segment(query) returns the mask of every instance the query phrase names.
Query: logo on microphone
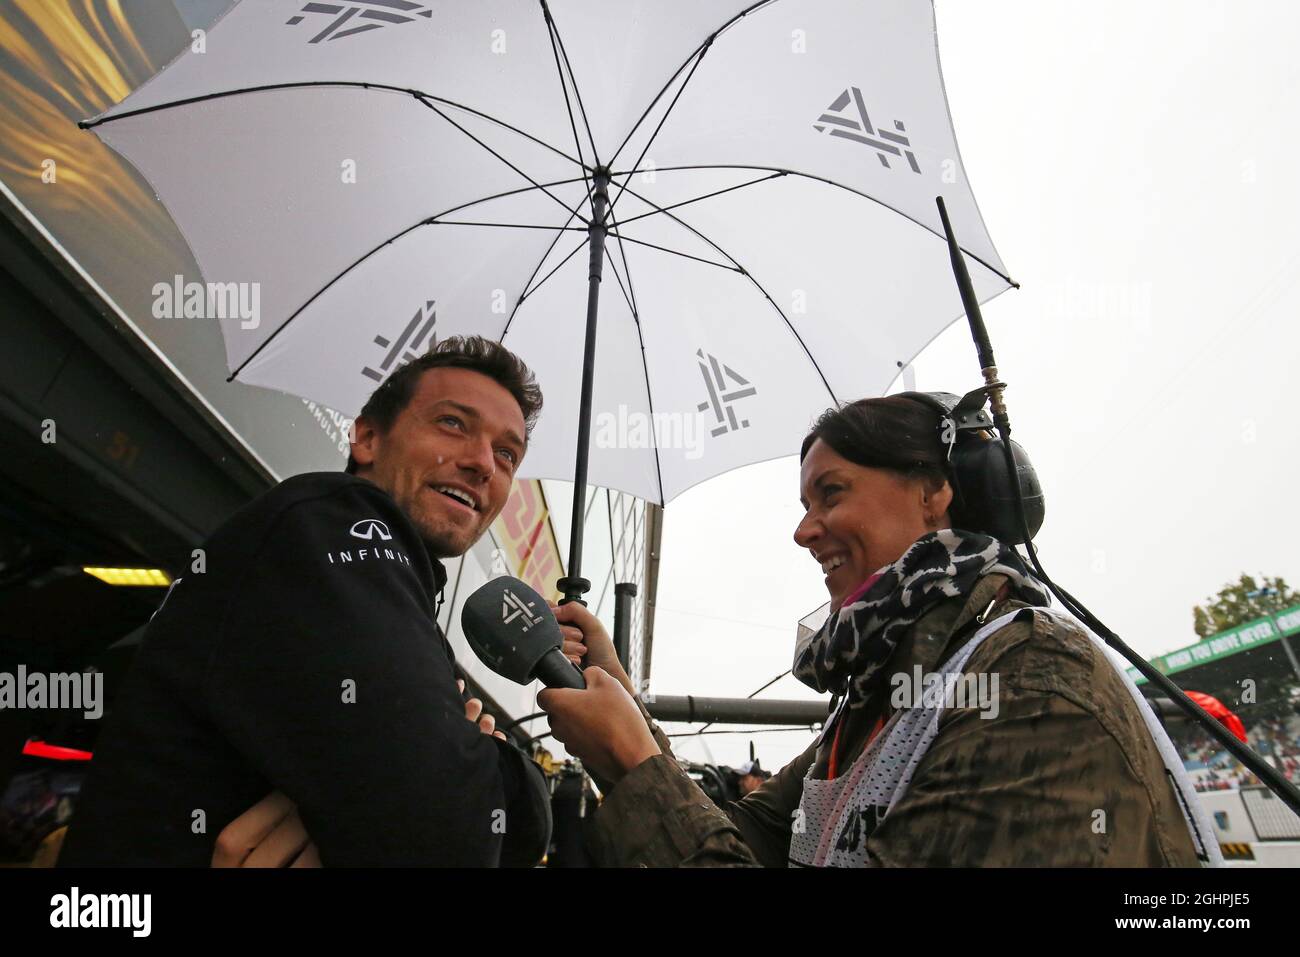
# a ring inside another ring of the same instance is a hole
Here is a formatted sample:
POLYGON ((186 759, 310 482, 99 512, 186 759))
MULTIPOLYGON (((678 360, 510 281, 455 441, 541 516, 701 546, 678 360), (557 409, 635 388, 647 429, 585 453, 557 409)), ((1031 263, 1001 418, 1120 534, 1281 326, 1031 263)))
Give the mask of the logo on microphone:
POLYGON ((522 631, 526 632, 534 625, 542 620, 540 615, 535 614, 530 610, 534 607, 535 602, 526 603, 507 588, 503 593, 502 600, 502 624, 508 624, 518 619, 522 619, 523 623, 522 631))
POLYGON ((377 519, 366 519, 357 522, 350 528, 350 534, 354 537, 370 541, 377 537, 383 541, 391 540, 392 536, 386 524, 377 519))

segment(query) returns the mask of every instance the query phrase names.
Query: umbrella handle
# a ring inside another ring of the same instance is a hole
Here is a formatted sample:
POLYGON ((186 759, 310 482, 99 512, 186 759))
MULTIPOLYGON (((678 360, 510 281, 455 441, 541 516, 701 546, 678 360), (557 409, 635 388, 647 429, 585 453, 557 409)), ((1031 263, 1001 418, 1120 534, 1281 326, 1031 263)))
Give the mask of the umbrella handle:
POLYGON ((568 574, 557 581, 557 587, 563 594, 562 604, 576 601, 585 605, 582 596, 590 590, 591 583, 581 576, 581 567, 586 509, 587 476, 590 445, 591 410, 594 384, 594 369, 598 307, 607 232, 605 217, 609 202, 608 189, 610 170, 605 167, 597 167, 593 176, 593 217, 588 225, 589 241, 589 282, 575 473, 568 574))

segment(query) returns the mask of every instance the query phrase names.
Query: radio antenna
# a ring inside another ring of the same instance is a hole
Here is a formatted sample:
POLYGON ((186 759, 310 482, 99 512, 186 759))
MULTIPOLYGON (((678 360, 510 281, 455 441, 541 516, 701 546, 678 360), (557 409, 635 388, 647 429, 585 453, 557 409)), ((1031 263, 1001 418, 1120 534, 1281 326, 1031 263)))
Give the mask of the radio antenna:
POLYGON ((945 232, 954 275, 975 345, 996 428, 1000 437, 1028 555, 1040 579, 1063 606, 1133 665, 1155 687, 1162 691, 1191 718, 1198 722, 1235 757, 1296 812, 1300 815, 1300 791, 1277 770, 1239 740, 1221 723, 1188 697, 1181 688, 1132 649, 1084 606, 1052 581, 1040 562, 1032 538, 1011 443, 1011 426, 1004 398, 1005 383, 1000 381, 992 347, 970 276, 949 219, 943 197, 935 198, 945 232))

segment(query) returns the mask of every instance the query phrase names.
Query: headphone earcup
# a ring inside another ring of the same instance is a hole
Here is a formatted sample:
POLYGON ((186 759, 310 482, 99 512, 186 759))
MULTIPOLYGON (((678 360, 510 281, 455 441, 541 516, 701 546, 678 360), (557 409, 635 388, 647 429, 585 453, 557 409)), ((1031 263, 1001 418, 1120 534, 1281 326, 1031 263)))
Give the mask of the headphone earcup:
MULTIPOLYGON (((988 534, 1009 545, 1024 544, 1025 540, 1014 494, 1008 477, 1006 457, 1000 438, 986 439, 968 435, 958 442, 952 453, 952 466, 959 489, 954 499, 952 518, 957 527, 988 534)), ((1011 445, 1031 538, 1038 533, 1045 516, 1045 500, 1039 480, 1026 452, 1012 439, 1011 445)))

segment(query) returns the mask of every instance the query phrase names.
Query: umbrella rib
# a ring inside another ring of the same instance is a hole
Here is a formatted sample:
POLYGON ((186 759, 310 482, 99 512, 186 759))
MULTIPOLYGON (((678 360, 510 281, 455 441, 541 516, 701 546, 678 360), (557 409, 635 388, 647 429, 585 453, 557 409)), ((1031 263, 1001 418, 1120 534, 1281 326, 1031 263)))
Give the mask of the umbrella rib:
POLYGON ((618 156, 658 102, 688 64, 707 46, 711 45, 718 36, 748 14, 776 0, 759 0, 757 2, 734 16, 711 34, 694 50, 682 62, 647 106, 610 159, 609 164, 612 167, 618 156))
MULTIPOLYGON (((624 270, 628 278, 628 287, 631 300, 629 304, 638 326, 638 332, 640 329, 640 321, 639 308, 636 302, 635 291, 632 287, 630 268, 622 242, 622 237, 615 233, 615 237, 619 242, 620 258, 623 260, 624 270)), ((613 226, 617 228, 621 225, 616 219, 613 226)), ((644 352, 644 345, 642 342, 642 348, 644 352)))
POLYGON ((636 198, 662 212, 671 219, 690 231, 715 249, 734 264, 735 270, 745 276, 760 292, 782 318, 826 388, 833 402, 838 405, 839 401, 807 346, 792 323, 761 283, 730 254, 717 243, 673 213, 665 210, 629 188, 627 191, 636 198))
MULTIPOLYGON (((533 270, 524 286, 524 291, 515 304, 497 341, 503 342, 519 308, 528 296, 575 254, 581 245, 567 255, 537 286, 530 291, 529 287, 562 236, 562 228, 556 232, 551 242, 533 270)), ((570 210, 570 215, 565 222, 565 228, 577 216, 577 212, 590 198, 590 182, 588 194, 578 206, 570 210)))
MULTIPOLYGON (((647 402, 652 424, 654 421, 653 396, 648 365, 645 354, 645 345, 639 310, 636 303, 630 268, 622 241, 622 237, 615 234, 624 266, 624 271, 627 275, 627 290, 624 294, 632 314, 637 331, 647 392, 647 402)), ((654 448, 654 458, 660 503, 664 502, 664 495, 661 464, 657 438, 654 448)), ((622 290, 622 281, 618 273, 617 266, 611 256, 610 265, 622 290)), ((614 224, 616 228, 620 225, 615 218, 614 224)), ((608 246, 605 253, 608 255, 608 246)))
POLYGON ((101 125, 119 120, 208 101, 252 93, 319 87, 340 87, 383 91, 405 94, 417 100, 424 99, 439 102, 483 118, 523 137, 577 165, 582 166, 582 161, 571 156, 552 145, 496 117, 460 103, 417 90, 386 84, 355 81, 324 80, 320 81, 303 81, 261 85, 200 95, 127 111, 111 116, 77 122, 79 128, 89 130, 101 125))
POLYGON ((429 225, 458 225, 521 229, 550 230, 587 232, 587 227, 557 227, 553 225, 535 224, 505 223, 454 220, 446 220, 439 218, 429 220, 429 225))
MULTIPOLYGON (((947 240, 945 235, 903 211, 869 194, 831 179, 799 171, 759 165, 745 164, 694 164, 677 166, 655 167, 654 172, 711 169, 767 170, 829 184, 860 196, 885 208, 932 234, 946 244, 947 240)), ((961 246, 963 254, 1004 280, 1013 288, 1020 289, 1020 284, 979 256, 961 246)), ((645 171, 633 169, 628 172, 629 178, 636 173, 645 171)), ((643 198, 633 191, 628 190, 638 199, 643 198)), ((622 171, 610 175, 623 175, 622 171)), ((664 210, 656 207, 657 212, 664 210)))
POLYGON ((610 262, 610 265, 631 314, 636 318, 636 310, 620 275, 618 271, 617 266, 607 248, 606 255, 610 262))
MULTIPOLYGON (((711 36, 701 48, 688 74, 680 85, 652 133, 647 139, 641 153, 633 164, 633 169, 639 166, 647 153, 650 147, 667 120, 673 108, 679 100, 713 41, 711 36)), ((630 179, 630 175, 620 184, 619 191, 611 201, 606 215, 611 213, 626 189, 627 183, 630 179)))
MULTIPOLYGON (((458 205, 433 216, 425 218, 402 230, 372 248, 350 264, 324 284, 296 310, 285 319, 227 378, 227 382, 233 381, 245 367, 265 349, 267 345, 318 298, 332 286, 354 269, 386 246, 390 245, 421 226, 437 224, 439 217, 489 201, 531 191, 535 187, 521 187, 458 205)), ((552 186, 578 182, 580 177, 546 184, 552 186)), ((557 231, 557 240, 562 233, 557 231)))
MULTIPOLYGON (((568 254, 532 288, 527 289, 521 297, 516 307, 526 299, 537 291, 566 263, 578 252, 587 246, 588 242, 584 240, 568 254)), ((502 331, 502 341, 514 316, 513 312, 502 331)))
POLYGON ((787 175, 786 171, 781 170, 763 177, 712 192, 670 205, 622 220, 618 225, 625 225, 647 217, 657 215, 662 212, 694 203, 729 192, 787 175))
MULTIPOLYGON (((621 240, 648 247, 717 267, 732 272, 744 272, 743 268, 736 265, 729 265, 700 257, 645 241, 624 236, 620 233, 610 231, 609 235, 621 240)), ((719 248, 720 253, 727 254, 719 248)))
MULTIPOLYGON (((586 166, 579 134, 577 129, 566 81, 557 46, 557 33, 551 14, 545 0, 541 0, 541 5, 547 25, 558 77, 560 82, 573 135, 579 158, 582 163, 589 196, 592 189, 590 179, 586 177, 586 166)), ((592 146, 593 160, 595 157, 594 141, 592 146)), ((594 203, 592 199, 593 217, 595 212, 594 203)))
POLYGON ((596 166, 600 165, 599 157, 582 98, 564 43, 553 17, 545 0, 541 0, 541 4, 545 13, 546 18, 551 25, 554 42, 558 43, 560 53, 569 76, 569 81, 578 104, 579 112, 583 119, 596 166))
MULTIPOLYGON (((548 196, 568 212, 572 212, 568 206, 559 197, 552 193, 521 169, 513 164, 498 152, 453 120, 440 110, 427 98, 421 95, 416 97, 418 101, 434 112, 506 165, 548 196)), ((585 223, 586 219, 579 218, 585 223)))

